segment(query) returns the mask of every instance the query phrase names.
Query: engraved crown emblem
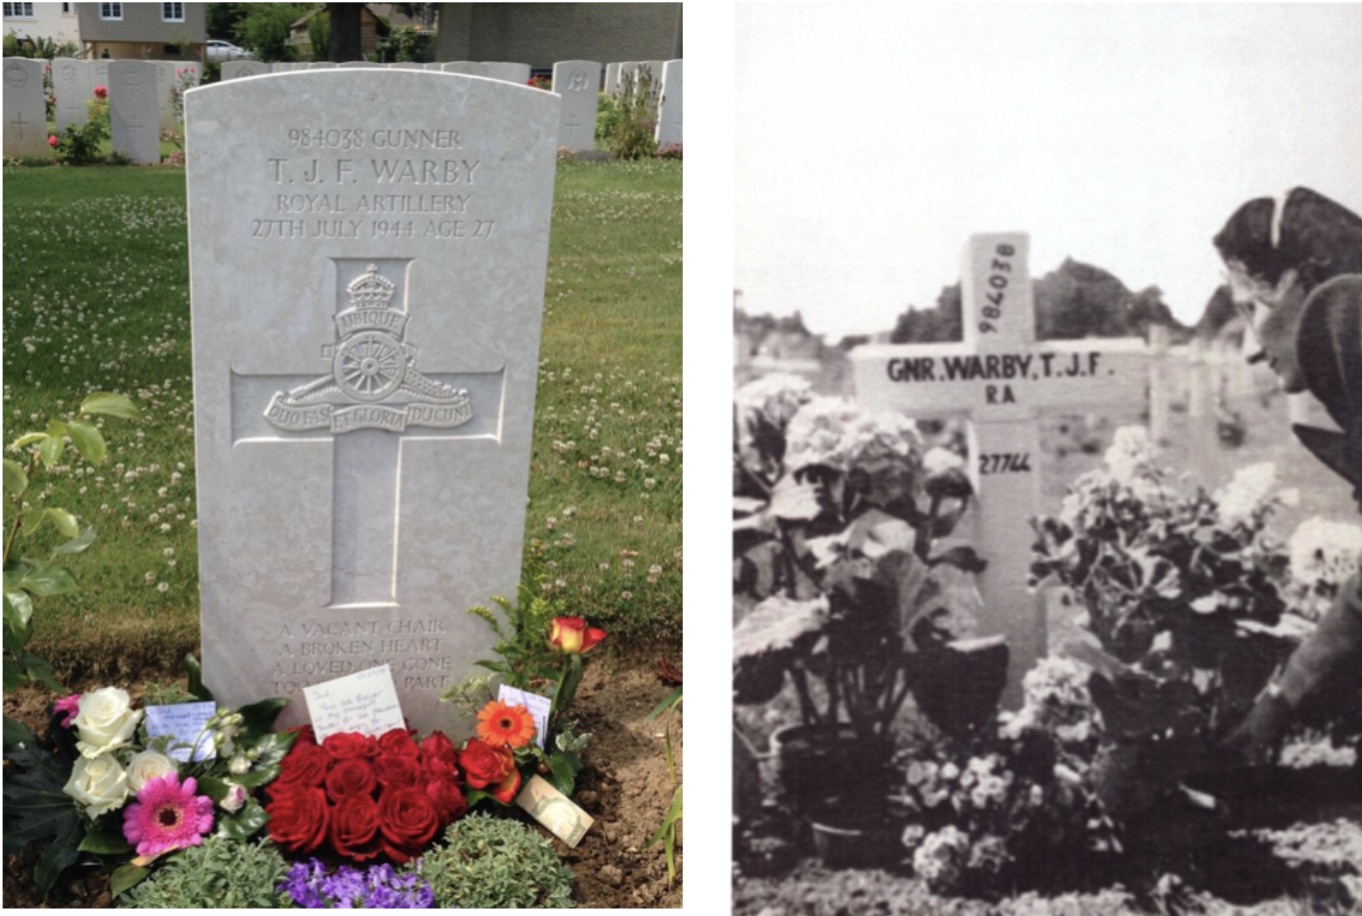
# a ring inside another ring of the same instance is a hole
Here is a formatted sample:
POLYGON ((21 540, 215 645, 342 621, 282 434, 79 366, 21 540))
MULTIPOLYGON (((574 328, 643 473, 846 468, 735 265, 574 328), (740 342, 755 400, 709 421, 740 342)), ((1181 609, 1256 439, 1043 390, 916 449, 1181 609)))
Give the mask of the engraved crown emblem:
POLYGON ((365 273, 348 284, 347 289, 351 303, 358 308, 388 308, 396 287, 390 280, 378 275, 378 267, 370 263, 365 273))

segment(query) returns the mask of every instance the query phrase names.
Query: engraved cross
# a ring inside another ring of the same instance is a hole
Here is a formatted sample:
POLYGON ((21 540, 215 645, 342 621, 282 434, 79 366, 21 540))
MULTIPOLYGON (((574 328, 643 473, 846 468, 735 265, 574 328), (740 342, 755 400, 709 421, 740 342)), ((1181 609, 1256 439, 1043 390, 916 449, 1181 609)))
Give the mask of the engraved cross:
POLYGON ((331 340, 318 340, 318 369, 308 374, 257 374, 232 371, 232 446, 280 448, 282 461, 291 460, 287 445, 322 440, 332 442, 332 569, 329 608, 397 606, 404 447, 408 441, 462 441, 466 447, 496 447, 500 441, 500 417, 505 375, 504 365, 431 371, 405 333, 411 320, 407 279, 412 259, 332 260, 336 283, 335 332, 331 340))
POLYGON ((18 111, 12 123, 15 124, 18 129, 18 137, 20 140, 24 139, 24 127, 29 125, 33 122, 25 121, 23 118, 23 113, 18 111))

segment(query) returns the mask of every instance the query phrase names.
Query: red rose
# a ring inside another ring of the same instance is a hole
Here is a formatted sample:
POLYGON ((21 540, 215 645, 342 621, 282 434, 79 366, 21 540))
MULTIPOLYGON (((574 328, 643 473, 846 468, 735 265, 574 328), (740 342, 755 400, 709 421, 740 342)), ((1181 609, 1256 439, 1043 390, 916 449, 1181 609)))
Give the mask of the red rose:
MULTIPOLYGON (((273 785, 283 790, 297 786, 318 787, 322 785, 331 762, 327 754, 318 745, 295 745, 280 763, 280 773, 273 785)), ((271 793, 277 791, 272 785, 271 793)))
POLYGON ((504 804, 512 804, 521 786, 521 773, 512 766, 510 773, 498 784, 492 790, 492 796, 504 804))
POLYGON ((440 826, 440 814, 422 787, 405 787, 383 791, 378 803, 381 840, 384 851, 398 864, 402 864, 420 853, 434 837, 440 826))
POLYGON ((380 813, 378 804, 368 795, 351 795, 341 799, 331 811, 329 835, 332 848, 341 856, 360 862, 377 857, 380 851, 378 834, 380 813))
POLYGON ((270 819, 268 826, 270 839, 287 851, 307 853, 316 850, 327 836, 328 820, 328 807, 325 792, 319 788, 296 786, 287 791, 278 792, 264 808, 270 819))
POLYGON ((468 786, 479 789, 502 782, 514 767, 513 753, 508 748, 496 749, 477 738, 469 740, 460 755, 459 762, 465 773, 468 786))
POLYGON ((398 753, 386 753, 378 755, 373 764, 373 771, 379 784, 385 788, 398 788, 418 785, 423 774, 419 758, 398 753))
POLYGON ((377 752, 377 742, 374 737, 353 733, 336 733, 325 738, 321 745, 331 757, 333 761, 355 758, 373 758, 377 752))
POLYGON ((433 758, 423 762, 421 770, 423 778, 427 781, 439 779, 457 783, 459 776, 457 766, 443 759, 433 758))
POLYGON ((410 756, 419 756, 419 747, 407 731, 399 729, 392 729, 378 738, 378 754, 395 753, 410 756))
POLYGON ((297 737, 291 747, 295 748, 307 745, 317 745, 314 729, 309 723, 289 730, 287 731, 296 733, 297 737))
POLYGON ((377 784, 377 780, 373 767, 367 760, 357 758, 339 761, 325 777, 325 786, 328 797, 334 802, 338 802, 343 798, 354 796, 371 796, 377 784))
POLYGON ((447 736, 437 730, 428 735, 420 744, 420 754, 424 763, 428 763, 432 760, 439 760, 446 761, 452 768, 457 766, 458 753, 447 736))
POLYGON ((467 801, 455 782, 447 779, 434 779, 425 783, 425 791, 440 816, 441 826, 446 826, 463 815, 467 809, 467 801))

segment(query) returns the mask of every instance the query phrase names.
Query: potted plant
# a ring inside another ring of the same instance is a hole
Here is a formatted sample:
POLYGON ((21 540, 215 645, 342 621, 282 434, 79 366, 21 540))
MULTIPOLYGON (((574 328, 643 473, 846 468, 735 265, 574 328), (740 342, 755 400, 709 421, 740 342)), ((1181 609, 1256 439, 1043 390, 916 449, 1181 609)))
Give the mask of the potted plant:
POLYGON ((770 737, 770 752, 784 805, 825 839, 881 830, 891 783, 896 724, 908 695, 939 729, 965 733, 992 716, 1006 672, 1006 647, 999 641, 959 642, 970 634, 980 598, 973 577, 984 565, 967 546, 949 541, 973 493, 960 456, 944 446, 928 450, 914 423, 898 414, 871 412, 841 399, 811 397, 806 386, 767 378, 739 391, 735 464, 735 576, 734 691, 738 705, 770 704, 783 694, 795 710, 770 737), (943 702, 961 677, 986 689, 966 692, 968 703, 943 702))

